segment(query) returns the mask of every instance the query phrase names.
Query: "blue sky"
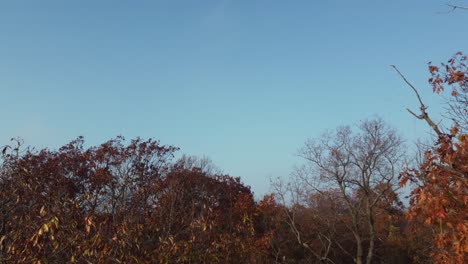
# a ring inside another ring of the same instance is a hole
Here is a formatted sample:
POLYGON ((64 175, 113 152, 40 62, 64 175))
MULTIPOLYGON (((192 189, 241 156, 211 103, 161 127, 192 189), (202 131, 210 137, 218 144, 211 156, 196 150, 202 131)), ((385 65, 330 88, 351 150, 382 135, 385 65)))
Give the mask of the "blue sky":
POLYGON ((407 114, 405 107, 417 108, 417 102, 408 88, 388 65, 395 64, 420 90, 421 94, 433 113, 440 111, 440 99, 432 94, 427 82, 427 61, 443 62, 457 51, 466 51, 468 36, 463 30, 468 23, 468 12, 438 13, 449 10, 443 1, 385 1, 381 0, 355 1, 256 1, 252 0, 154 1, 43 1, 0 1, 0 145, 8 144, 10 137, 23 137, 28 145, 56 148, 80 135, 85 136, 88 144, 97 144, 116 136, 154 138, 181 148, 181 153, 209 156, 224 172, 241 177, 258 196, 269 191, 269 177, 288 176, 294 164, 301 162, 294 154, 307 138, 319 136, 323 131, 378 115, 396 127, 408 141, 427 134, 425 125, 407 114))

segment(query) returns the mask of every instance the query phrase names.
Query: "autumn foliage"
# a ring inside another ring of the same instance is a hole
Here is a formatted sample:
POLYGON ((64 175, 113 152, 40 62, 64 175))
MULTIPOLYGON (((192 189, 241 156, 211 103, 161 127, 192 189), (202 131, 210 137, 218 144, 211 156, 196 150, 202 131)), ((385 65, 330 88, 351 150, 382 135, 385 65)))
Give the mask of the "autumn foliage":
MULTIPOLYGON (((468 103, 465 98, 468 93, 468 69, 466 65, 467 57, 460 53, 458 53, 446 63, 441 64, 440 68, 432 65, 428 66, 432 77, 428 80, 433 88, 434 92, 439 93, 450 87, 452 99, 449 114, 453 122, 450 129, 444 130, 438 126, 432 127, 436 134, 436 140, 433 147, 427 150, 424 155, 424 161, 417 168, 406 171, 402 176, 400 184, 403 185, 410 181, 414 183, 416 187, 412 190, 408 216, 409 220, 421 223, 432 229, 432 236, 434 248, 430 253, 435 263, 466 263, 468 251, 468 212, 466 207, 468 203, 468 136, 463 128, 466 128, 466 118, 468 114, 468 103)), ((421 117, 429 123, 433 122, 427 114, 421 117)))
POLYGON ((176 162, 171 162, 176 148, 171 146, 161 146, 158 141, 136 139, 126 146, 120 136, 97 147, 84 149, 84 142, 81 137, 56 151, 47 150, 35 151, 31 149, 22 150, 18 147, 4 148, 0 182, 1 252, 0 260, 4 263, 111 263, 115 262, 132 263, 249 263, 268 259, 268 248, 272 234, 265 217, 272 203, 270 198, 257 204, 249 188, 242 184, 239 179, 224 175, 209 175, 198 168, 183 168, 176 162))

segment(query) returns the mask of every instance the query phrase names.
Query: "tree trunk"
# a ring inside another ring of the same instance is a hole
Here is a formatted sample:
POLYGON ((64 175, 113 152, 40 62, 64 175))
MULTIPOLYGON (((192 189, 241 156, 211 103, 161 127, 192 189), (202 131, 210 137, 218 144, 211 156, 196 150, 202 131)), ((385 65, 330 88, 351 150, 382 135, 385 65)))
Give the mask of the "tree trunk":
POLYGON ((358 233, 353 232, 356 240, 356 244, 357 248, 356 252, 356 256, 355 260, 354 260, 356 264, 362 264, 363 251, 361 238, 358 233))
POLYGON ((372 207, 368 206, 368 218, 369 236, 370 234, 369 241, 369 246, 366 259, 366 264, 370 264, 372 260, 374 247, 375 234, 375 230, 374 221, 373 211, 372 207))

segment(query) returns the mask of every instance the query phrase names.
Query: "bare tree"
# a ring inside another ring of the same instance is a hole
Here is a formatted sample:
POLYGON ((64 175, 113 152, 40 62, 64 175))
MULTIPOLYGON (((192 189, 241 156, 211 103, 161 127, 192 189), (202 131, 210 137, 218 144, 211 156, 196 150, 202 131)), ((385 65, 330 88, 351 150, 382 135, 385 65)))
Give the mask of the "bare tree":
POLYGON ((467 86, 460 88, 455 96, 451 96, 451 98, 447 100, 447 105, 446 109, 448 118, 453 121, 453 123, 457 125, 462 133, 468 133, 468 80, 465 82, 467 86))
POLYGON ((179 158, 176 163, 180 168, 190 170, 194 168, 198 168, 199 169, 204 173, 205 173, 209 175, 222 175, 223 173, 221 169, 215 165, 211 159, 209 157, 205 156, 200 157, 196 156, 183 154, 182 157, 179 158))
POLYGON ((374 255, 376 234, 375 225, 375 210, 379 201, 389 193, 395 190, 396 181, 403 163, 404 151, 402 140, 395 130, 390 127, 380 119, 362 121, 358 126, 358 131, 354 131, 349 127, 340 127, 334 132, 325 133, 322 137, 312 140, 308 140, 299 151, 299 156, 306 159, 309 172, 304 174, 304 169, 299 173, 302 184, 308 189, 309 195, 324 194, 326 190, 337 189, 345 209, 344 213, 348 215, 350 219, 349 229, 354 237, 356 250, 353 261, 358 264, 365 263, 370 264, 374 255))
MULTIPOLYGON (((281 207, 284 215, 284 222, 286 223, 292 237, 305 252, 305 256, 302 256, 299 261, 305 261, 311 264, 314 259, 316 263, 327 263, 334 264, 333 253, 344 250, 340 246, 338 237, 340 221, 333 216, 338 210, 340 200, 332 190, 319 193, 314 195, 312 191, 307 186, 303 186, 301 174, 304 170, 298 168, 289 182, 279 179, 272 181, 272 186, 279 203, 285 205, 281 207)), ((283 256, 285 262, 286 256, 283 256)))

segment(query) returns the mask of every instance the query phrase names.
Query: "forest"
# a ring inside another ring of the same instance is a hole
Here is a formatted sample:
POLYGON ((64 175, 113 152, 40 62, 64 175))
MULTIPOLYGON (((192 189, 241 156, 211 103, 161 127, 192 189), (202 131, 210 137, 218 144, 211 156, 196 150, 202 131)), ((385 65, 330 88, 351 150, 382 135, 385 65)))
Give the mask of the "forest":
POLYGON ((438 124, 431 117, 417 90, 395 66, 391 68, 420 106, 418 110, 408 109, 408 117, 424 122, 432 133, 432 141, 418 145, 418 154, 409 154, 398 131, 379 118, 367 119, 351 126, 344 126, 305 142, 297 153, 305 162, 303 166, 296 169, 289 180, 273 179, 271 183, 273 192, 258 200, 240 178, 222 174, 209 159, 185 155, 175 160, 178 147, 161 144, 158 140, 137 138, 127 142, 121 136, 92 147, 85 147, 84 138, 80 137, 56 150, 25 147, 20 138, 1 148, 0 181, 0 263, 336 263, 466 263, 468 250, 468 211, 466 207, 468 200, 468 79, 467 56, 459 52, 445 63, 428 65, 429 76, 427 88, 440 95, 447 94, 445 120, 438 124), (400 190, 404 187, 411 191, 405 198, 400 190))
MULTIPOLYGON (((291 264, 310 263, 337 264, 468 263, 468 110, 468 56, 464 52, 448 53, 445 62, 429 62, 426 69, 420 69, 426 74, 425 87, 417 87, 397 64, 387 68, 401 84, 399 92, 412 99, 417 108, 402 109, 410 119, 423 124, 430 135, 426 141, 408 142, 401 133, 383 118, 363 116, 361 121, 330 128, 320 136, 305 139, 295 154, 302 162, 287 177, 270 179, 271 193, 258 197, 239 175, 228 175, 207 157, 182 154, 176 142, 163 143, 157 137, 128 139, 120 136, 90 147, 81 135, 61 147, 34 148, 19 137, 0 143, 0 264, 15 263, 259 263, 291 264), (444 112, 435 113, 419 94, 423 91, 430 91, 442 99, 444 112)), ((191 34, 181 30, 189 38, 196 38, 211 30, 220 36, 216 21, 223 21, 229 1, 222 1, 201 23, 209 29, 191 34)), ((200 42, 200 50, 209 42, 227 44, 241 34, 234 30, 239 35, 200 42)), ((436 46, 439 39, 456 42, 458 36, 432 36, 427 44, 436 46)), ((162 38, 150 45, 171 46, 165 52, 182 52, 183 48, 174 48, 162 38)), ((467 10, 468 6, 449 5, 450 12, 467 10)), ((97 39, 101 35, 110 34, 104 25, 104 31, 87 35, 97 39)), ((445 25, 463 30, 467 25, 445 25)), ((192 23, 176 21, 177 26, 186 26, 192 23)), ((111 64, 128 63, 124 60, 114 60, 111 64)), ((123 22, 112 29, 120 32, 123 22)), ((347 63, 345 58, 330 63, 347 63)), ((134 30, 144 35, 143 27, 134 30)), ((241 51, 231 57, 243 57, 241 51)), ((204 52, 192 52, 203 58, 204 52)), ((1 122, 6 127, 11 120, 1 122)), ((289 58, 288 54, 283 56, 286 63, 289 58)), ((53 30, 60 31, 53 22, 53 30)), ((182 46, 184 41, 173 41, 182 46)), ((60 60, 68 62, 67 55, 60 60)), ((215 64, 209 70, 220 68, 215 64)), ((132 39, 131 35, 120 39, 132 39)), ((255 54, 262 51, 253 49, 255 54)))

